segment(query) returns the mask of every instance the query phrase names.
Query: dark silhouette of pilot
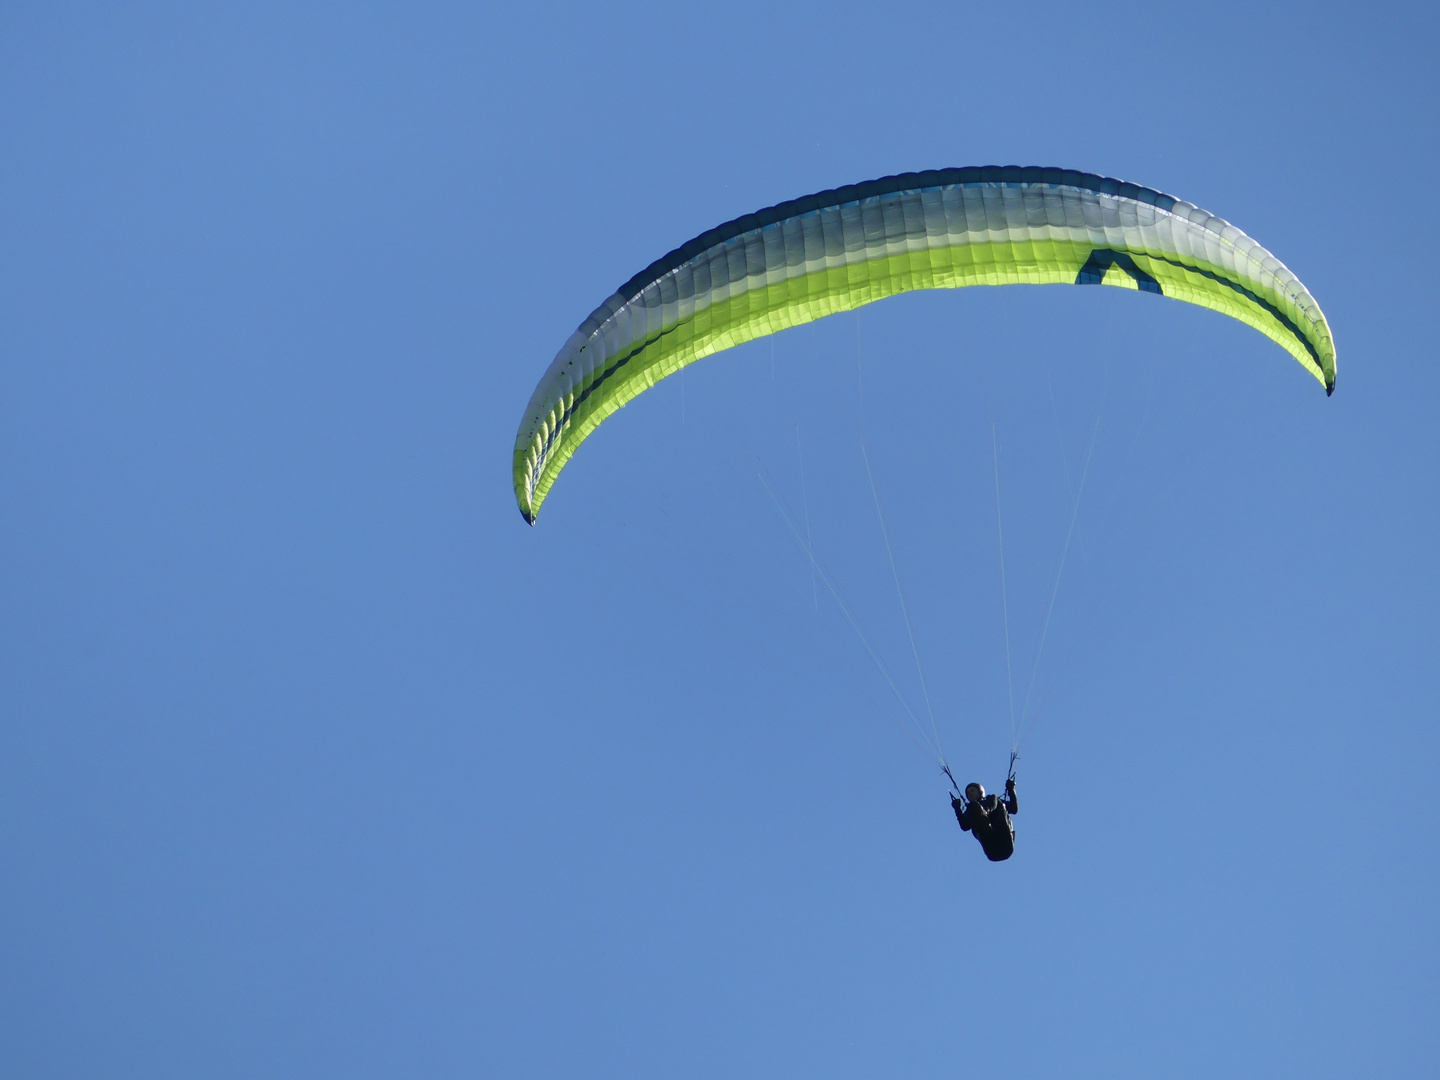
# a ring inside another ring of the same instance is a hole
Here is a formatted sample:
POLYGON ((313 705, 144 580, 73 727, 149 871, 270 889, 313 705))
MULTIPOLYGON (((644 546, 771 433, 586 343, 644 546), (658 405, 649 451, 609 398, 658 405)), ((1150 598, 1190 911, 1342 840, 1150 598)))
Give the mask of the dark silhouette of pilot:
POLYGON ((987 858, 992 861, 1004 861, 1014 853, 1014 828, 1010 817, 1018 812, 1018 800, 1013 776, 1006 780, 1004 800, 993 794, 986 794, 982 785, 972 782, 966 786, 964 796, 952 796, 952 808, 962 829, 972 833, 979 842, 987 858))

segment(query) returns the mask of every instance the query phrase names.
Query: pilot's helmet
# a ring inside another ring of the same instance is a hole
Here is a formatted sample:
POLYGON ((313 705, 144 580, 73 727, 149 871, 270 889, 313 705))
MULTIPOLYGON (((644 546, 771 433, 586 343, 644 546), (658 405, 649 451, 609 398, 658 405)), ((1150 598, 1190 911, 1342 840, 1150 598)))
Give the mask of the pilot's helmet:
POLYGON ((985 794, 983 786, 975 782, 968 784, 965 790, 966 798, 971 801, 977 801, 983 798, 985 794))

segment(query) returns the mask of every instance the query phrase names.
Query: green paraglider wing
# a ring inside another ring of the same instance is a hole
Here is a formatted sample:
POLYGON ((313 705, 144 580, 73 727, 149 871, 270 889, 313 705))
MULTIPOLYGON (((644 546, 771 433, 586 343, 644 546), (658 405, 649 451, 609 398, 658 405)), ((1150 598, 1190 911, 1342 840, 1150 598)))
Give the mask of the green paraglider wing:
POLYGON ((910 290, 1027 283, 1106 284, 1156 293, 1220 311, 1254 327, 1282 346, 1333 393, 1336 353, 1327 322, 1309 291, 1282 263, 1237 228, 1185 201, 1133 184, 1072 170, 1007 166, 962 168, 899 175, 807 196, 731 221, 684 244, 636 275, 587 318, 559 352, 532 395, 517 433, 513 461, 515 490, 520 511, 531 524, 568 458, 604 419, 646 389, 698 359, 750 340, 910 290))

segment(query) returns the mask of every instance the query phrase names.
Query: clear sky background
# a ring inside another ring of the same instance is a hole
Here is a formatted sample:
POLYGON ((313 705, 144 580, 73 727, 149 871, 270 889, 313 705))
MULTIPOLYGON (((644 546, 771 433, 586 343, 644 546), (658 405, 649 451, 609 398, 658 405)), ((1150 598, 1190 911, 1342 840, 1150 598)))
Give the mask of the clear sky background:
POLYGON ((0 1075, 31 1078, 519 1077, 1417 1077, 1440 1057, 1437 586, 1437 26, 1429 5, 1414 4, 16 4, 0 22, 0 1075), (513 434, 533 385, 574 326, 632 272, 711 225, 781 200, 898 171, 984 163, 1071 166, 1158 187, 1233 221, 1288 263, 1324 306, 1339 348, 1333 399, 1272 341, 1216 313, 1119 289, 1009 288, 910 295, 704 360, 619 413, 580 451, 531 530, 509 489, 513 434), (1036 684, 1041 707, 1021 760, 1017 856, 993 866, 953 822, 941 776, 900 731, 894 700, 795 545, 756 475, 768 471, 907 696, 922 697, 860 457, 863 428, 945 748, 963 778, 1000 784, 1009 740, 993 472, 998 460, 1017 685, 1027 685, 1080 473, 1084 493, 1036 684))

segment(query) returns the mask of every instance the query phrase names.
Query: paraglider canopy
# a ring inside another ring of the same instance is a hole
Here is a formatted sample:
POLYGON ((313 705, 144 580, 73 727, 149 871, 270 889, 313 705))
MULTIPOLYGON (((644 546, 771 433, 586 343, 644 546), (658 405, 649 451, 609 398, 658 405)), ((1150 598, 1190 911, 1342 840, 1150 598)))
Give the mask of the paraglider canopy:
POLYGON ((519 426, 513 453, 514 489, 521 514, 531 523, 569 457, 601 422, 640 393, 698 359, 765 335, 910 290, 1008 284, 1103 284, 1180 299, 1233 316, 1279 343, 1331 392, 1335 384, 1335 348, 1325 317, 1307 289, 1279 260, 1231 224, 1175 197, 1127 182, 1065 169, 1007 166, 959 168, 898 175, 810 195, 736 219, 699 236, 643 269, 593 312, 566 342, 535 389, 519 426))

